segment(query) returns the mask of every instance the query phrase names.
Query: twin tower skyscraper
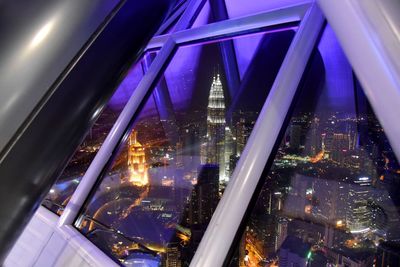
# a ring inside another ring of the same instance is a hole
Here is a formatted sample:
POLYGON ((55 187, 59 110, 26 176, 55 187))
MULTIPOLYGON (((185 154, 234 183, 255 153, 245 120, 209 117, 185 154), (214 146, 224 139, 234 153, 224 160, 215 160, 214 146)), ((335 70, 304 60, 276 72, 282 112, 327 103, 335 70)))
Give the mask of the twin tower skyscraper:
POLYGON ((231 137, 230 130, 226 122, 226 110, 224 92, 219 73, 217 76, 214 76, 210 91, 209 93, 207 111, 207 130, 205 146, 206 146, 206 152, 205 163, 210 164, 215 164, 219 166, 219 179, 220 183, 226 183, 229 179, 229 160, 233 150, 228 147, 231 142, 227 141, 227 138, 231 137))

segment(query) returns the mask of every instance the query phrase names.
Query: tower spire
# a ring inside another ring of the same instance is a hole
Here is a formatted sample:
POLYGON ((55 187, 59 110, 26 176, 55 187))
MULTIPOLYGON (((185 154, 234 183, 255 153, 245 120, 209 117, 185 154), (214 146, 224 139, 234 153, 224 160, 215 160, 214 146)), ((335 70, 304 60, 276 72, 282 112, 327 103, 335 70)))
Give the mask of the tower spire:
POLYGON ((225 170, 226 168, 224 151, 225 130, 226 123, 225 118, 225 103, 224 92, 222 84, 219 77, 219 72, 216 76, 214 73, 213 81, 210 89, 208 101, 207 112, 207 146, 206 163, 215 164, 219 165, 219 177, 221 182, 226 180, 225 170))

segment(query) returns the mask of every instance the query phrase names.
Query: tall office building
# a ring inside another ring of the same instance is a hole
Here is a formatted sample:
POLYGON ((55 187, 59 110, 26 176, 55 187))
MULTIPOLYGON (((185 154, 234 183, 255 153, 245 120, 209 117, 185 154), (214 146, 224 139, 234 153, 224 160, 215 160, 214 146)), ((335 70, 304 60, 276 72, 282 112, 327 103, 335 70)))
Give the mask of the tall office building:
POLYGON ((275 250, 277 251, 281 246, 285 239, 286 239, 288 230, 288 220, 285 218, 283 217, 278 219, 276 234, 275 250))
POLYGON ((189 218, 188 220, 189 224, 194 225, 198 224, 202 225, 206 225, 210 220, 217 206, 219 199, 219 181, 218 176, 219 170, 218 165, 206 164, 208 165, 202 165, 199 171, 198 183, 197 184, 192 192, 189 208, 189 218))
POLYGON ((129 138, 128 147, 128 164, 129 176, 128 180, 133 184, 139 186, 143 186, 149 184, 148 173, 148 168, 146 162, 145 155, 145 151, 143 147, 137 140, 137 132, 133 131, 129 138))
POLYGON ((179 249, 180 244, 177 242, 175 243, 169 243, 166 249, 166 253, 165 262, 163 267, 181 267, 181 253, 179 249))
POLYGON ((345 152, 349 151, 350 147, 350 137, 348 134, 338 133, 334 133, 333 136, 331 151, 331 159, 339 163, 343 163, 344 162, 345 152))
POLYGON ((219 165, 219 180, 221 183, 226 182, 228 178, 226 177, 225 172, 225 128, 226 124, 225 115, 225 102, 224 93, 222 85, 219 74, 217 74, 217 77, 214 77, 211 87, 208 100, 207 115, 207 158, 206 160, 208 164, 215 164, 219 165))
POLYGON ((306 147, 306 151, 310 156, 314 156, 320 152, 322 148, 322 142, 320 130, 320 125, 319 120, 316 116, 311 122, 309 132, 309 134, 307 134, 306 147))
POLYGON ((290 135, 289 133, 290 139, 289 144, 290 148, 297 150, 298 150, 301 144, 301 137, 302 129, 301 125, 296 124, 292 124, 290 128, 290 135))
POLYGON ((236 138, 234 137, 230 127, 226 127, 225 130, 225 142, 224 146, 225 170, 225 181, 228 181, 232 173, 234 168, 237 165, 231 164, 231 157, 232 155, 236 155, 235 150, 235 144, 236 138))
POLYGON ((370 231, 371 222, 371 218, 372 214, 369 205, 372 201, 372 197, 373 195, 371 191, 372 190, 371 185, 372 180, 368 177, 361 177, 357 179, 351 184, 349 190, 348 205, 347 224, 349 228, 351 233, 356 234, 364 234, 370 231))

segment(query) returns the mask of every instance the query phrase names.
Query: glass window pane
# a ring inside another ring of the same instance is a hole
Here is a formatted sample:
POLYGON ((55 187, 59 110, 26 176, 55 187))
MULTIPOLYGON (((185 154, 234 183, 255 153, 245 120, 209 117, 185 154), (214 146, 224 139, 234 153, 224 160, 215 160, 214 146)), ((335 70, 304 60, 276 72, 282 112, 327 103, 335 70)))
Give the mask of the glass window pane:
POLYGON ((171 12, 169 16, 160 27, 157 34, 162 35, 172 33, 175 31, 176 26, 177 22, 178 22, 187 6, 187 2, 188 1, 184 0, 182 1, 178 1, 178 2, 175 6, 171 12))
POLYGON ((178 16, 175 20, 161 31, 159 35, 164 35, 173 33, 175 31, 176 25, 179 20, 180 19, 182 14, 178 16))
MULTIPOLYGON (((251 61, 254 57, 254 53, 256 53, 258 47, 263 45, 260 45, 260 41, 262 40, 262 36, 260 35, 252 35, 254 36, 250 36, 247 38, 240 38, 233 40, 234 45, 235 53, 237 57, 239 74, 240 74, 240 78, 243 79, 248 67, 249 67, 251 61)), ((260 49, 262 49, 261 46, 260 49)), ((265 43, 265 38, 264 41, 265 43)))
POLYGON ((78 148, 68 164, 56 182, 52 187, 42 204, 44 206, 60 216, 90 164, 112 127, 140 80, 143 76, 143 66, 144 62, 140 61, 131 67, 126 76, 112 96, 104 110, 86 136, 83 142, 78 148))
POLYGON ((398 266, 400 231, 399 222, 400 188, 400 168, 384 132, 367 101, 361 87, 335 37, 331 28, 327 26, 311 59, 300 86, 300 93, 288 124, 282 135, 273 163, 261 178, 262 183, 257 190, 257 200, 249 209, 249 216, 238 234, 241 238, 229 266, 398 266))
POLYGON ((215 20, 212 12, 211 9, 209 1, 206 1, 204 5, 199 13, 192 26, 192 28, 194 28, 205 25, 215 22, 215 20))
POLYGON ((221 51, 232 39, 179 47, 177 51, 155 89, 119 147, 115 157, 102 174, 99 185, 88 200, 75 225, 84 234, 94 243, 115 259, 126 265, 142 262, 149 264, 168 266, 185 266, 189 264, 248 139, 259 113, 294 35, 294 29, 290 28, 285 31, 266 33, 260 33, 261 39, 269 40, 270 45, 261 50, 254 53, 253 66, 243 81, 232 88, 234 77, 226 75, 232 62, 232 54, 227 61, 221 51))

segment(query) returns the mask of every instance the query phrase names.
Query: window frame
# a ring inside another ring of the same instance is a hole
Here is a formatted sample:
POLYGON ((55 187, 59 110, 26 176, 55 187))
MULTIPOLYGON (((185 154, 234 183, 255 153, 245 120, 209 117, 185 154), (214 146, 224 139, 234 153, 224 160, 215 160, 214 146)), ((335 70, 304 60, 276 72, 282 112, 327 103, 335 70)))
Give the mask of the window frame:
MULTIPOLYGON (((254 128, 244 152, 236 167, 232 178, 215 212, 190 266, 214 266, 223 265, 232 241, 267 161, 290 106, 315 42, 324 22, 324 16, 316 5, 308 3, 218 22, 196 28, 189 29, 206 1, 202 0, 191 0, 184 4, 186 8, 179 19, 173 33, 153 37, 145 51, 162 48, 130 98, 84 176, 81 182, 60 218, 41 206, 37 214, 50 222, 58 221, 54 228, 76 248, 102 266, 117 265, 108 256, 83 236, 73 225, 79 212, 120 140, 122 139, 131 120, 140 110, 140 104, 164 70, 178 46, 190 42, 200 43, 207 39, 235 35, 264 27, 270 27, 278 24, 301 21, 300 27, 294 38, 254 128), (266 146, 257 145, 261 139, 265 142, 265 136, 269 137, 266 146), (234 206, 236 212, 232 213, 230 208, 234 206)), ((400 118, 400 109, 396 109, 396 105, 387 105, 382 98, 375 98, 378 82, 386 84, 379 93, 391 98, 394 103, 400 103, 399 85, 393 77, 395 66, 386 66, 384 59, 393 55, 393 51, 385 51, 384 47, 370 40, 377 34, 368 22, 368 14, 354 8, 354 3, 331 2, 316 0, 337 34, 340 42, 365 91, 366 95, 388 135, 389 140, 393 145, 396 156, 400 159, 400 140, 393 141, 393 136, 399 136, 400 126, 394 123, 393 118, 400 118), (367 69, 368 65, 355 52, 362 42, 369 44, 364 50, 365 60, 380 69, 377 80, 372 74, 375 70, 367 69), (346 40, 353 30, 361 33, 362 39, 353 38, 346 40), (343 21, 338 10, 346 10, 347 19, 343 21), (350 23, 354 27, 347 27, 350 23)), ((390 36, 378 35, 384 41, 390 40, 390 36)), ((177 10, 172 16, 179 16, 177 10)))
MULTIPOLYGON (((186 8, 177 23, 173 33, 153 37, 146 48, 144 53, 157 49, 161 49, 130 98, 90 165, 77 188, 73 194, 63 213, 60 217, 41 206, 38 213, 52 221, 56 218, 57 222, 55 229, 70 242, 72 246, 78 248, 87 256, 100 265, 108 266, 117 265, 114 261, 89 240, 73 226, 78 215, 86 200, 95 186, 101 173, 122 139, 131 120, 140 110, 140 104, 154 85, 168 64, 177 48, 181 45, 188 43, 201 43, 207 40, 240 35, 253 31, 262 31, 262 29, 288 23, 296 23, 302 20, 309 9, 310 4, 303 4, 282 9, 267 11, 261 13, 240 18, 230 19, 190 29, 190 28, 206 1, 202 0, 192 0, 187 3, 186 8)), ((173 15, 179 16, 179 8, 173 15)))

